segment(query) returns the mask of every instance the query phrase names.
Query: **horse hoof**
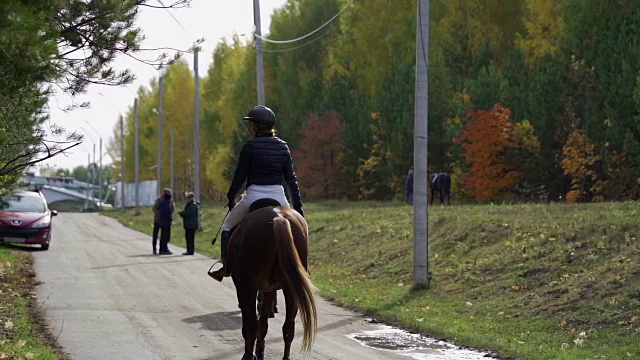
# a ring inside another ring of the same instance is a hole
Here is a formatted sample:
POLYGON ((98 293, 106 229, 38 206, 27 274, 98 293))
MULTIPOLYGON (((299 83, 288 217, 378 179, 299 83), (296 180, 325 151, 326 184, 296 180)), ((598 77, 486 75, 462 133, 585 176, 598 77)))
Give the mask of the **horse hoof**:
POLYGON ((242 358, 241 360, 257 360, 257 358, 255 354, 245 354, 242 358))

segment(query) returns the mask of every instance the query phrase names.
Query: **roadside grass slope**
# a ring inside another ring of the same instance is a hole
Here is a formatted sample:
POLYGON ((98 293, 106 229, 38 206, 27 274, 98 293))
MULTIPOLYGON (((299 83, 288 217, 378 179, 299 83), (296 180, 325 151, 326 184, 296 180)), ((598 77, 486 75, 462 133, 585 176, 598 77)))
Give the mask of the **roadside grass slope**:
MULTIPOLYGON (((504 358, 539 359, 640 359, 640 281, 639 206, 636 202, 583 204, 460 205, 448 207, 429 207, 429 268, 432 278, 428 289, 415 289, 412 285, 413 263, 413 221, 412 208, 400 202, 355 202, 325 201, 305 204, 305 213, 310 226, 310 270, 314 282, 324 297, 378 319, 461 345, 494 350, 504 358)), ((210 243, 226 212, 220 203, 203 204, 203 232, 197 234, 196 252, 219 257, 219 243, 213 248, 210 243)), ((151 234, 151 210, 144 207, 141 216, 133 217, 130 213, 106 213, 119 219, 125 225, 151 234)), ((185 246, 180 219, 175 218, 172 244, 185 246)))
POLYGON ((46 326, 42 311, 35 298, 35 281, 32 269, 32 258, 28 248, 0 245, 0 359, 27 359, 60 360, 67 359, 67 355, 62 352, 46 326))

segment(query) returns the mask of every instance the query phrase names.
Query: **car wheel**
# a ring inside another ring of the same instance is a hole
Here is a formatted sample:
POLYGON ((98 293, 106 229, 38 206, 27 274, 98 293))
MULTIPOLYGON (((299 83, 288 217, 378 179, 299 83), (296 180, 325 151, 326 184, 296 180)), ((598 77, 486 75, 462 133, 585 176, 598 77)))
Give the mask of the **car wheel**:
POLYGON ((50 245, 48 244, 41 244, 41 250, 45 251, 48 250, 50 245))

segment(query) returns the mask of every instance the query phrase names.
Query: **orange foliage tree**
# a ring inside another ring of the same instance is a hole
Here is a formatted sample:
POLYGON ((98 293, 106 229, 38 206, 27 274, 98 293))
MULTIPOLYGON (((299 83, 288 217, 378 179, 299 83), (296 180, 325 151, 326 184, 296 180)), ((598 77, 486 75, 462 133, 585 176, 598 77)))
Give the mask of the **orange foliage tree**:
POLYGON ((575 129, 568 137, 563 148, 563 153, 564 157, 561 162, 564 174, 570 176, 571 180, 571 189, 566 195, 567 202, 572 202, 585 201, 592 195, 597 199, 601 192, 601 184, 598 180, 597 172, 594 165, 600 160, 599 156, 595 154, 595 146, 589 142, 586 135, 582 129, 575 129))
POLYGON ((517 186, 520 176, 516 164, 510 164, 508 160, 508 152, 518 148, 521 142, 514 131, 514 125, 510 120, 511 110, 497 103, 491 110, 468 110, 468 121, 462 133, 454 142, 462 146, 463 156, 469 168, 462 176, 461 183, 472 192, 475 199, 479 201, 488 201, 511 197, 511 190, 517 186))
POLYGON ((341 144, 339 140, 342 126, 342 122, 339 113, 335 111, 329 111, 322 117, 315 113, 310 114, 302 129, 302 137, 297 150, 293 154, 295 161, 295 169, 303 196, 316 199, 333 197, 337 190, 332 182, 336 179, 339 172, 339 167, 341 152, 341 144))

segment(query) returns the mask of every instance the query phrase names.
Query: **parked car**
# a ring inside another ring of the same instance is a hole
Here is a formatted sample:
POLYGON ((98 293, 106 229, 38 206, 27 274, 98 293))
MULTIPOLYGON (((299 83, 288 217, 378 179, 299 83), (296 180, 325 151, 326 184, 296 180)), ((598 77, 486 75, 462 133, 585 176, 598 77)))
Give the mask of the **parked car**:
POLYGON ((52 218, 57 215, 57 211, 48 209, 46 200, 40 191, 19 190, 12 193, 0 199, 0 242, 22 244, 39 244, 43 250, 48 250, 50 245, 52 225, 52 218))

